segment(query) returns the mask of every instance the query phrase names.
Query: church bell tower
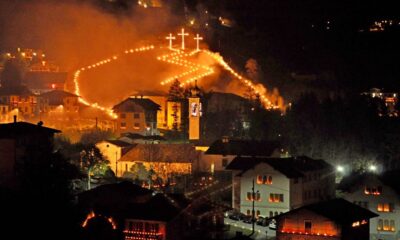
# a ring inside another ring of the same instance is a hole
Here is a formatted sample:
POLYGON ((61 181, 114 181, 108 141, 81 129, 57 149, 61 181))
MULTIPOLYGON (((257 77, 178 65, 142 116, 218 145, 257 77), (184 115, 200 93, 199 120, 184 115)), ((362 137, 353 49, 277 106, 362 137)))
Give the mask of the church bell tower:
POLYGON ((200 90, 197 86, 197 82, 196 80, 195 87, 191 89, 191 93, 189 99, 189 140, 199 140, 200 138, 200 119, 202 112, 200 98, 200 90))

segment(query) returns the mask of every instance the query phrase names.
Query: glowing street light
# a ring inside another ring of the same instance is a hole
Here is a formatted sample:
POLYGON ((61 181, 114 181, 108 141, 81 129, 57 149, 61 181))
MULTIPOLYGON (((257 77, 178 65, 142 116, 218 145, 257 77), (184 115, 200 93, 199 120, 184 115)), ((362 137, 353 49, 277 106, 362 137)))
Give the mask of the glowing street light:
POLYGON ((336 168, 337 172, 343 173, 344 171, 344 167, 340 165, 339 164, 336 168))
POLYGON ((372 164, 373 165, 371 165, 368 167, 369 171, 374 172, 377 170, 377 166, 372 164))

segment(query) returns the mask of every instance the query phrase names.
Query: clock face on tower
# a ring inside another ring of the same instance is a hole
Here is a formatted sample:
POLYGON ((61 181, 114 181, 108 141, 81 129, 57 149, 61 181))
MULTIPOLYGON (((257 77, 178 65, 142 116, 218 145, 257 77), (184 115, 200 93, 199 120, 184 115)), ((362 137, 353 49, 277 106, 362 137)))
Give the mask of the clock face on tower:
POLYGON ((198 104, 194 102, 192 102, 191 105, 191 116, 196 117, 198 116, 199 109, 198 108, 198 104))

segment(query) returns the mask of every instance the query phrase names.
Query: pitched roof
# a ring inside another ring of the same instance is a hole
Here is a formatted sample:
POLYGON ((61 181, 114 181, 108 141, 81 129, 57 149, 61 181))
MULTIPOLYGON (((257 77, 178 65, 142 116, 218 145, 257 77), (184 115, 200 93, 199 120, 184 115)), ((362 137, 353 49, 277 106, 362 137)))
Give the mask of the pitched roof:
POLYGON ((162 221, 168 221, 172 219, 180 213, 181 209, 163 194, 157 194, 153 191, 139 186, 128 181, 119 183, 102 185, 93 189, 79 194, 79 203, 83 208, 92 209, 97 213, 108 215, 119 218, 126 219, 136 219, 162 221))
POLYGON ((136 144, 132 149, 119 159, 119 161, 127 161, 132 162, 136 161, 157 162, 184 163, 191 163, 199 157, 198 153, 197 153, 193 144, 136 144))
POLYGON ((128 133, 122 133, 122 137, 126 137, 131 139, 135 139, 152 140, 161 140, 159 141, 167 140, 163 137, 158 135, 154 135, 146 136, 136 133, 126 132, 128 133))
POLYGON ((400 187, 398 183, 398 177, 400 173, 400 170, 390 170, 392 171, 387 171, 379 175, 372 173, 352 173, 344 177, 339 184, 337 188, 345 192, 351 192, 359 190, 361 186, 365 186, 365 184, 377 181, 386 186, 390 187, 400 195, 400 187))
POLYGON ((264 163, 269 165, 289 178, 296 178, 305 176, 303 173, 308 171, 321 170, 327 168, 332 168, 332 166, 323 160, 315 160, 305 156, 298 156, 300 157, 280 158, 267 158, 245 157, 237 157, 230 162, 226 168, 226 169, 231 170, 241 170, 243 173, 261 163, 264 163))
POLYGON ((35 94, 26 87, 21 85, 22 86, 18 86, 3 88, 5 87, 0 87, 0 96, 18 95, 19 96, 35 96, 35 94))
POLYGON ((62 131, 55 129, 49 128, 42 126, 25 122, 16 122, 12 123, 0 124, 0 137, 3 138, 13 137, 22 135, 33 134, 50 134, 59 133, 62 131))
POLYGON ((131 147, 132 145, 132 144, 119 140, 103 140, 106 142, 110 143, 119 147, 123 147, 121 148, 127 147, 131 147))
POLYGON ((231 139, 226 142, 222 141, 223 140, 218 140, 211 144, 209 148, 206 152, 206 154, 229 155, 246 156, 271 156, 275 150, 279 148, 280 144, 274 141, 264 141, 242 140, 231 140, 231 139))
POLYGON ((113 110, 117 112, 137 112, 141 111, 141 109, 137 107, 139 106, 142 108, 146 111, 156 111, 160 110, 160 106, 151 100, 147 98, 128 98, 113 107, 113 110))
POLYGON ((274 218, 280 219, 285 216, 290 215, 301 210, 306 209, 315 213, 323 216, 332 220, 337 223, 344 224, 352 223, 356 221, 368 219, 373 218, 378 216, 378 215, 368 210, 357 205, 340 198, 336 199, 333 199, 312 204, 301 207, 279 215, 274 218))
POLYGON ((62 105, 63 103, 63 99, 67 97, 78 97, 78 96, 72 93, 61 90, 55 90, 47 92, 46 92, 40 95, 41 97, 46 98, 49 100, 49 104, 52 105, 62 105))

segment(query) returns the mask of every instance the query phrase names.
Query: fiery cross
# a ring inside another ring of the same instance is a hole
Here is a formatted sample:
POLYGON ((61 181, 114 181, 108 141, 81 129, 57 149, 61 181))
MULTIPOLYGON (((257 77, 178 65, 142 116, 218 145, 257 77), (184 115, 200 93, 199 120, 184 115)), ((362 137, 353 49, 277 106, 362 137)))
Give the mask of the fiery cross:
POLYGON ((182 50, 186 49, 185 48, 185 46, 184 37, 190 35, 187 33, 185 33, 183 27, 181 30, 181 33, 178 33, 178 36, 182 36, 182 50))
POLYGON ((170 32, 169 36, 166 37, 167 40, 169 40, 169 48, 172 49, 172 41, 176 39, 170 32))
POLYGON ((204 37, 200 37, 198 33, 194 39, 194 41, 195 39, 197 44, 196 51, 197 51, 201 50, 199 48, 199 41, 204 39, 202 38, 204 37))

